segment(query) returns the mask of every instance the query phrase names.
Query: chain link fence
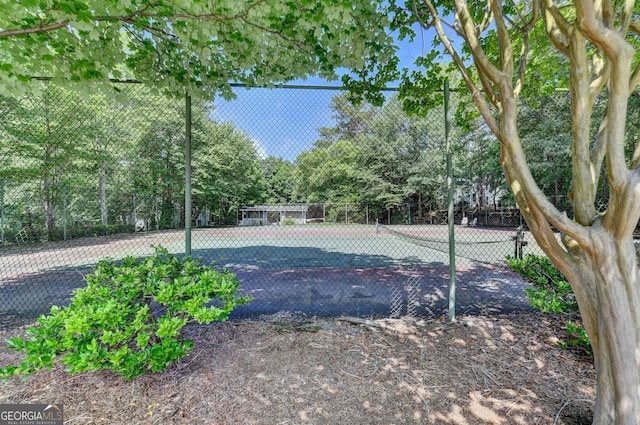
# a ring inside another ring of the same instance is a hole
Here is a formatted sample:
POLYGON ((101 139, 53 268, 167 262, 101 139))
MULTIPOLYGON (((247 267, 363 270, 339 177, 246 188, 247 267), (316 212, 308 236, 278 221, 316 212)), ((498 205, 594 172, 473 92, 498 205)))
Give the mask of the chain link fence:
MULTIPOLYGON (((449 276, 443 110, 436 108, 425 117, 408 117, 391 90, 383 107, 350 104, 342 92, 328 88, 236 89, 237 100, 192 101, 192 210, 185 216, 185 101, 156 94, 139 84, 116 84, 113 92, 82 96, 46 82, 36 82, 30 94, 19 99, 0 98, 0 322, 4 328, 31 321, 54 305, 66 305, 74 288, 80 287, 99 259, 149 255, 154 245, 161 245, 178 255, 185 255, 185 221, 191 220, 192 255, 238 274, 243 292, 253 296, 253 302, 234 311, 235 316, 255 316, 288 310, 311 316, 416 314, 437 317, 446 313, 449 276)), ((530 309, 524 294, 526 283, 506 268, 505 256, 529 252, 541 254, 510 199, 492 152, 496 143, 481 127, 453 130, 457 184, 455 198, 457 313, 497 313, 530 309)))

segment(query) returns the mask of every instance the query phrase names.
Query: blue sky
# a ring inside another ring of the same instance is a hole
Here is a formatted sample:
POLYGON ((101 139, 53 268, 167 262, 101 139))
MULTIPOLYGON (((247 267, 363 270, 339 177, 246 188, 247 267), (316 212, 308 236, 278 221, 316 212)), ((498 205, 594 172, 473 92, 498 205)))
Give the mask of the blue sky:
MULTIPOLYGON (((254 89, 234 88, 237 98, 228 102, 218 97, 214 104, 215 108, 211 117, 216 120, 233 122, 235 126, 245 131, 255 142, 261 156, 271 155, 293 161, 301 151, 309 149, 318 138, 317 128, 331 125, 331 112, 328 106, 332 97, 339 93, 338 91, 318 90, 270 89, 254 89)), ((327 85, 326 81, 317 83, 327 85)))
MULTIPOLYGON (((256 143, 259 153, 263 156, 271 155, 293 161, 301 151, 310 149, 319 136, 317 132, 318 128, 331 126, 333 122, 329 105, 332 97, 340 91, 279 89, 272 90, 235 88, 237 98, 228 102, 221 98, 216 98, 214 103, 215 107, 212 118, 219 121, 231 121, 237 127, 245 131, 256 143)), ((398 42, 398 53, 401 67, 413 68, 415 59, 431 48, 431 34, 419 32, 412 44, 407 41, 398 42)), ((338 86, 340 81, 329 82, 318 78, 309 78, 305 80, 298 80, 290 84, 310 86, 338 86)))

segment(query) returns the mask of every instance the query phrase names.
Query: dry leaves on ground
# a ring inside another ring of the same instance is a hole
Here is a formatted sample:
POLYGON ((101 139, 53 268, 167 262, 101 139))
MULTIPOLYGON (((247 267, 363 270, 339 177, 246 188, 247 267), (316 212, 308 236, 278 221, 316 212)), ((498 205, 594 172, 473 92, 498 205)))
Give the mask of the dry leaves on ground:
MULTIPOLYGON (((591 361, 577 353, 560 349, 555 342, 561 329, 556 319, 537 313, 510 316, 462 318, 463 323, 448 325, 438 322, 409 319, 365 321, 347 320, 302 320, 292 315, 270 316, 271 321, 229 323, 189 327, 184 335, 196 344, 187 357, 164 373, 147 375, 128 383, 109 371, 68 376, 59 365, 24 381, 16 378, 0 384, 0 403, 63 403, 66 424, 269 424, 349 424, 353 425, 376 424, 549 424, 591 424, 595 391, 594 372, 591 361)), ((20 356, 1 347, 0 364, 17 363, 20 356)), ((3 339, 16 332, 4 332, 3 339)))

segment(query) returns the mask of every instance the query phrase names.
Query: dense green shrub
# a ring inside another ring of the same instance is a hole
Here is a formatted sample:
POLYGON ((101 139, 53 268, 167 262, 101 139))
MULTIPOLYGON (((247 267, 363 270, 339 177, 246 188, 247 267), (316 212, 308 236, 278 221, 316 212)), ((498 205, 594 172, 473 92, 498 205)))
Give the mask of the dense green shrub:
POLYGON ((574 338, 567 341, 559 341, 558 343, 561 347, 565 348, 572 347, 581 348, 585 350, 587 354, 591 356, 593 355, 591 347, 590 341, 587 334, 585 329, 581 327, 570 321, 566 323, 566 330, 569 335, 574 338))
MULTIPOLYGON (((101 225, 76 227, 68 227, 66 231, 66 239, 72 239, 86 237, 104 236, 125 233, 133 233, 135 230, 135 226, 131 225, 117 224, 119 225, 101 225)), ((60 228, 56 228, 55 230, 48 232, 48 237, 49 241, 62 240, 64 239, 64 230, 60 228)))
MULTIPOLYGON (((572 289, 569 283, 548 257, 528 254, 523 258, 519 259, 511 256, 507 257, 507 265, 534 286, 526 289, 526 293, 533 307, 546 313, 565 314, 572 316, 579 316, 579 308, 572 289)), ((558 342, 563 347, 582 347, 591 355, 591 349, 589 340, 584 329, 569 320, 566 325, 567 332, 573 339, 558 342)))
POLYGON ((126 224, 100 225, 91 226, 71 226, 67 227, 66 231, 62 228, 56 228, 49 232, 45 227, 31 228, 26 228, 18 230, 6 229, 4 233, 5 242, 8 244, 19 244, 17 245, 36 243, 42 243, 50 241, 61 241, 65 239, 65 235, 67 240, 85 237, 105 236, 110 235, 135 232, 135 226, 126 224))
POLYGON ((518 259, 513 257, 507 257, 507 262, 510 268, 522 276, 534 286, 526 290, 527 296, 534 307, 544 312, 552 312, 558 314, 568 312, 578 312, 578 306, 572 288, 565 278, 548 257, 529 254, 522 259, 518 259))
POLYGON ((201 323, 226 320, 231 311, 238 305, 246 303, 249 298, 236 296, 239 283, 235 275, 227 271, 220 272, 189 257, 183 259, 172 256, 165 248, 155 246, 155 255, 140 259, 128 257, 118 263, 111 260, 101 260, 94 273, 86 277, 87 287, 75 290, 69 307, 52 307, 49 314, 38 319, 37 325, 28 328, 25 338, 16 337, 6 341, 9 348, 26 353, 21 365, 0 368, 0 376, 29 375, 43 368, 51 368, 58 357, 70 373, 108 369, 118 372, 128 381, 148 371, 156 372, 164 370, 173 362, 183 357, 194 346, 190 341, 179 338, 181 329, 191 320, 201 323))
POLYGON ((47 233, 46 229, 42 228, 26 228, 24 229, 15 231, 11 229, 5 229, 4 236, 6 242, 10 244, 37 243, 47 242, 47 233))

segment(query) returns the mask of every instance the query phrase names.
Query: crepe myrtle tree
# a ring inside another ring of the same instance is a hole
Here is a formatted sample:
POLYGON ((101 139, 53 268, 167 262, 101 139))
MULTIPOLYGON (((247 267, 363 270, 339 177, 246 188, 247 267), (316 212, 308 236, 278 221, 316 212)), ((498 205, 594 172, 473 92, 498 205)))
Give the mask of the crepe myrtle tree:
MULTIPOLYGON (((578 0, 569 1, 535 0, 522 2, 411 0, 404 7, 406 20, 395 22, 408 34, 411 23, 435 31, 441 53, 448 54, 485 122, 500 143, 500 162, 508 183, 536 241, 572 284, 593 349, 598 380, 594 424, 632 425, 640 422, 640 277, 632 235, 640 216, 640 146, 627 125, 629 98, 635 96, 640 76, 638 48, 640 31, 639 7, 634 1, 578 0), (519 97, 551 92, 558 87, 568 88, 571 96, 570 108, 571 130, 570 144, 572 175, 569 195, 573 210, 570 216, 553 205, 533 177, 523 150, 518 122, 519 97), (608 188, 608 207, 603 211, 598 209, 596 195, 602 184, 608 188), (594 103, 606 100, 605 115, 594 114, 594 103), (557 237, 553 229, 558 229, 562 237, 557 237), (591 130, 596 119, 600 122, 591 130)), ((427 67, 426 75, 442 66, 436 53, 422 57, 420 64, 427 67)), ((419 88, 425 78, 405 74, 408 84, 419 88)))
POLYGON ((23 0, 0 2, 0 95, 19 94, 32 77, 53 77, 58 83, 87 82, 107 82, 111 78, 134 78, 164 91, 182 95, 186 91, 211 97, 217 93, 232 98, 231 83, 266 86, 312 75, 334 80, 338 67, 362 68, 367 60, 371 63, 387 63, 395 60, 393 43, 385 30, 388 20, 383 10, 389 4, 381 0, 339 0, 318 1, 252 0, 248 1, 226 0, 207 1, 197 0, 126 0, 122 1, 88 0, 23 0))

